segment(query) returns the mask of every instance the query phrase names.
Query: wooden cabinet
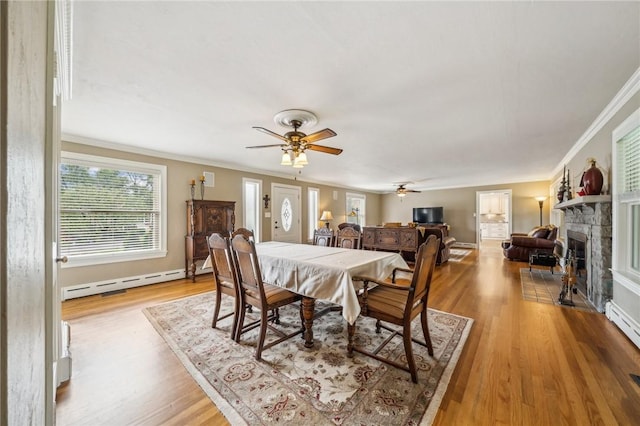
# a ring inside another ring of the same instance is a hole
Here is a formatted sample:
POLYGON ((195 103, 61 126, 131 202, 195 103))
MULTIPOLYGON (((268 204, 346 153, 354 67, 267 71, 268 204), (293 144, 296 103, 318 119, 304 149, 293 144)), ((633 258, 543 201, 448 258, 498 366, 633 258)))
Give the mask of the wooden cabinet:
POLYGON ((206 259, 208 255, 208 251, 207 238, 213 233, 218 233, 227 236, 234 230, 235 220, 235 202, 227 201, 193 200, 186 200, 186 206, 187 234, 185 237, 185 272, 187 279, 190 275, 192 280, 195 283, 196 261, 206 259))
POLYGON ((508 236, 508 223, 486 223, 486 236, 484 233, 483 236, 489 239, 506 239, 508 236))
POLYGON ((406 227, 398 228, 370 227, 363 228, 363 249, 375 249, 403 252, 416 252, 420 244, 424 242, 426 238, 422 235, 418 229, 406 227))

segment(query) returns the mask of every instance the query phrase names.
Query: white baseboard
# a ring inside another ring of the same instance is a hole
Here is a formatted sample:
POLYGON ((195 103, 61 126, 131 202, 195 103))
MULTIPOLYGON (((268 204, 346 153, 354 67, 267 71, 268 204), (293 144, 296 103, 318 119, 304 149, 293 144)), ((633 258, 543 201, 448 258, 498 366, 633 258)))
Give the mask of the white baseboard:
POLYGON ((605 313, 608 319, 618 326, 639 349, 640 347, 640 325, 618 306, 612 301, 608 301, 605 306, 605 313))
POLYGON ((452 248, 466 248, 475 249, 477 248, 477 244, 473 243, 461 242, 455 242, 452 246, 452 248))
MULTIPOLYGON (((185 269, 179 269, 177 270, 167 271, 142 275, 138 276, 126 277, 116 279, 64 287, 62 289, 62 301, 71 299, 81 297, 141 286, 162 282, 175 280, 185 278, 185 269)), ((210 270, 202 271, 200 267, 196 273, 197 275, 211 273, 210 270)))

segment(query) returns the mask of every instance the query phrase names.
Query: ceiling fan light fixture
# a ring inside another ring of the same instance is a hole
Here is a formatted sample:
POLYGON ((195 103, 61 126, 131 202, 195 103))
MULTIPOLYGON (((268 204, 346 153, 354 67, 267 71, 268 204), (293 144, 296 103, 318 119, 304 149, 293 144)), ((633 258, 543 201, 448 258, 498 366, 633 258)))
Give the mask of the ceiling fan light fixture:
POLYGON ((303 168, 304 166, 304 164, 299 160, 299 156, 296 156, 293 162, 293 168, 303 168))
POLYGON ((307 165, 308 163, 307 157, 305 152, 300 152, 296 158, 297 163, 303 165, 307 165))
POLYGON ((284 166, 290 166, 293 164, 289 153, 285 151, 282 156, 281 162, 280 164, 284 166))
POLYGON ((397 196, 401 198, 406 196, 406 192, 397 192, 397 196))

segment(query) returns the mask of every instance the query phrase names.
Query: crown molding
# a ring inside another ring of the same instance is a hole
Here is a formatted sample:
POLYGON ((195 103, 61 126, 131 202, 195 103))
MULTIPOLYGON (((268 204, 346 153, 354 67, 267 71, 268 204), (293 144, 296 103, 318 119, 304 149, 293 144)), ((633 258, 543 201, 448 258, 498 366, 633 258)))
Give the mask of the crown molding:
POLYGON ((549 180, 561 172, 565 164, 574 158, 577 154, 611 119, 629 100, 633 96, 640 91, 640 66, 620 90, 598 116, 585 132, 576 142, 559 163, 553 170, 549 180))

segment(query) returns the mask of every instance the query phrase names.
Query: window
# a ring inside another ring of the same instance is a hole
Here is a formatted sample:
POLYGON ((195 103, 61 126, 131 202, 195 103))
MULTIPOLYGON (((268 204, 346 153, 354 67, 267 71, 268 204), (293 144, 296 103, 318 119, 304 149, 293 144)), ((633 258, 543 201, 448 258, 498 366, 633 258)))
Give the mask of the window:
POLYGON ((348 223, 352 223, 357 224, 361 226, 365 226, 366 196, 362 194, 348 193, 346 195, 346 219, 348 223))
POLYGON ((61 255, 67 256, 69 260, 64 266, 83 266, 166 256, 166 167, 164 166, 73 153, 63 152, 61 156, 59 194, 59 234, 58 239, 61 255))
POLYGON ((614 159, 613 170, 614 174, 613 183, 613 216, 614 244, 612 268, 616 277, 621 281, 632 282, 640 286, 640 109, 633 114, 614 131, 613 138, 614 148, 613 146, 614 159))
POLYGON ((317 226, 319 220, 318 215, 319 209, 318 205, 319 201, 319 189, 310 187, 308 190, 308 239, 313 240, 314 236, 314 232, 317 226))
POLYGON ((260 200, 261 202, 260 196, 262 192, 262 181, 248 178, 243 178, 243 198, 244 202, 243 219, 244 227, 254 232, 254 238, 255 242, 260 242, 260 200))

